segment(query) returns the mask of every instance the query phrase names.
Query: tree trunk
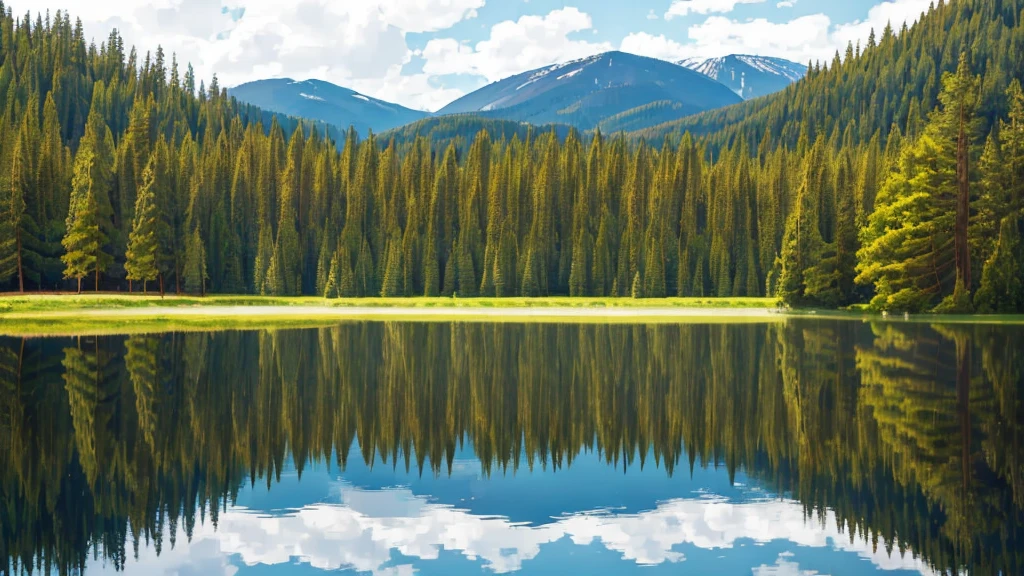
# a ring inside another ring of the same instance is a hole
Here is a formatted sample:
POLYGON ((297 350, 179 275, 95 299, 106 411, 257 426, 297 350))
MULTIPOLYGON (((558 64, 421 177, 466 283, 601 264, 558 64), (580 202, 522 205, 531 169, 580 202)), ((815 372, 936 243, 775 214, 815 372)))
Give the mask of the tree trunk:
POLYGON ((158 273, 159 282, 160 290, 160 294, 161 298, 164 298, 165 293, 164 286, 164 281, 162 273, 158 273))
POLYGON ((147 293, 147 284, 148 284, 147 280, 143 279, 143 294, 146 295, 147 293))
POLYGON ((180 295, 181 293, 180 279, 179 264, 176 258, 175 260, 175 291, 176 295, 180 295))
POLYGON ((19 281, 19 291, 24 294, 24 278, 22 258, 21 230, 19 226, 16 234, 17 250, 17 262, 19 281))
POLYGON ((100 279, 100 274, 99 265, 97 264, 95 271, 95 292, 99 293, 100 279))
POLYGON ((129 283, 129 293, 132 293, 133 291, 133 280, 130 278, 128 279, 129 283))
POLYGON ((80 295, 82 292, 81 283, 82 285, 82 278, 80 275, 77 279, 78 287, 76 292, 80 295))
POLYGON ((970 258, 968 238, 969 214, 969 159, 968 136, 966 129, 965 107, 961 105, 956 159, 957 185, 956 215, 954 236, 957 277, 963 281, 964 287, 969 293, 972 288, 970 258))

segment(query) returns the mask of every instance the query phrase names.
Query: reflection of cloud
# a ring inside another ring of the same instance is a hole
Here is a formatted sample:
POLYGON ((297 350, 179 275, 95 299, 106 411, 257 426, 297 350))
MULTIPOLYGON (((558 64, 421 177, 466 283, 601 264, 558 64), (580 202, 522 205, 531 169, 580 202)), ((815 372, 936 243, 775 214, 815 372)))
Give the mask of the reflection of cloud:
MULTIPOLYGON (((477 515, 450 506, 432 503, 406 489, 371 491, 342 486, 342 505, 320 504, 303 508, 290 516, 268 517, 238 508, 221 513, 217 530, 208 525, 198 528, 190 545, 180 535, 176 551, 166 551, 156 566, 181 573, 194 573, 199 565, 209 569, 233 555, 247 565, 288 563, 298 559, 320 569, 348 568, 376 574, 409 574, 413 566, 389 566, 394 551, 409 559, 436 560, 441 550, 457 551, 470 559, 479 559, 485 567, 499 573, 516 572, 524 562, 539 556, 541 545, 567 538, 580 546, 597 543, 638 564, 653 565, 686 560, 678 548, 685 545, 703 549, 733 548, 740 539, 763 543, 784 539, 799 547, 818 547, 853 552, 883 570, 907 569, 933 574, 921 560, 897 554, 890 556, 882 549, 873 552, 871 542, 839 533, 835 516, 805 518, 803 507, 795 501, 771 500, 737 503, 719 497, 661 502, 654 510, 636 514, 617 514, 599 511, 567 515, 541 527, 511 522, 503 517, 477 515)), ((774 565, 754 568, 754 575, 787 575, 808 576, 814 572, 801 571, 789 554, 780 554, 774 565)))
POLYGON ((801 570, 798 563, 786 559, 792 557, 793 553, 785 552, 780 555, 773 566, 762 565, 753 569, 753 576, 817 576, 819 573, 813 570, 801 570))

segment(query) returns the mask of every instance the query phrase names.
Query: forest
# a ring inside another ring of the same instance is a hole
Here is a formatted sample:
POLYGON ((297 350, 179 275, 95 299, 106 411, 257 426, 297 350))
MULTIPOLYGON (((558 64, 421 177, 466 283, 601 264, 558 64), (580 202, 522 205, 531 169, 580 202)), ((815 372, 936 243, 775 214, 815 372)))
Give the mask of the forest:
POLYGON ((963 0, 935 5, 914 27, 884 32, 829 62, 814 64, 807 78, 781 93, 643 133, 581 133, 555 128, 535 129, 453 116, 361 140, 353 130, 336 139, 326 127, 268 114, 229 98, 214 76, 208 87, 159 52, 141 57, 115 34, 96 47, 66 13, 16 17, 0 5, 0 286, 19 291, 83 290, 336 296, 388 296, 776 296, 790 306, 832 308, 865 303, 875 310, 1024 313, 1024 93, 1019 82, 1024 44, 1020 0, 963 0))
POLYGON ((719 467, 733 480, 741 473, 769 491, 802 503, 808 515, 834 513, 840 531, 892 554, 913 554, 938 573, 1019 574, 1024 567, 1024 450, 1024 361, 1018 352, 1020 329, 986 325, 814 321, 751 325, 588 325, 472 323, 350 323, 314 330, 187 332, 128 336, 0 339, 0 495, 0 570, 78 572, 94 553, 121 570, 143 546, 165 553, 205 522, 214 525, 246 486, 266 485, 273 495, 281 476, 328 464, 341 475, 355 462, 447 478, 457 457, 479 459, 482 476, 500 477, 572 467, 576 458, 596 457, 627 475, 653 469, 684 482, 696 467, 719 467))

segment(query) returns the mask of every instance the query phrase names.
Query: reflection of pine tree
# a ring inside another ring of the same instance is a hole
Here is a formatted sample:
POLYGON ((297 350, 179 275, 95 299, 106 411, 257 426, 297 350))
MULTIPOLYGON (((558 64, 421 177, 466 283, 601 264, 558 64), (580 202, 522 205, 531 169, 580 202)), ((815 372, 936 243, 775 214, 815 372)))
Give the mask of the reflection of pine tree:
POLYGON ((158 357, 161 338, 153 336, 135 336, 128 339, 126 343, 125 364, 135 393, 137 417, 140 431, 152 450, 157 451, 156 436, 158 430, 159 405, 161 390, 158 369, 158 357))
MULTIPOLYGON (((864 325, 830 321, 792 321, 775 325, 556 325, 534 324, 352 323, 315 330, 210 333, 81 340, 55 355, 63 358, 64 387, 39 386, 52 372, 22 369, 25 394, 0 397, 0 449, 0 496, 37 493, 30 508, 0 506, 2 526, 30 526, 26 536, 0 532, 5 551, 41 551, 55 559, 57 534, 64 538, 60 558, 75 561, 93 541, 116 566, 123 562, 125 542, 158 545, 159 532, 192 534, 198 524, 216 521, 246 479, 272 485, 290 458, 301 471, 315 461, 335 461, 343 470, 351 456, 369 463, 440 475, 449 474, 460 445, 471 444, 485 474, 568 467, 586 450, 624 471, 657 466, 673 476, 684 466, 722 466, 731 476, 741 472, 803 503, 811 517, 829 510, 843 530, 891 550, 912 550, 938 569, 1000 566, 1004 573, 1019 573, 1022 546, 1020 480, 1020 366, 1011 363, 1017 334, 1003 329, 941 330, 922 325, 879 329, 873 341, 864 325), (958 366, 969 367, 966 405, 955 384, 958 366), (53 526, 83 526, 80 536, 68 537, 53 526)), ((29 340, 24 357, 35 367, 54 343, 29 340)), ((9 379, 12 345, 0 341, 0 380, 9 379)))
POLYGON ((101 348, 101 338, 79 338, 76 345, 64 349, 64 379, 69 401, 71 414, 74 425, 79 461, 90 484, 95 486, 102 468, 109 464, 101 461, 108 454, 108 429, 114 416, 112 412, 114 397, 106 380, 109 357, 101 348))

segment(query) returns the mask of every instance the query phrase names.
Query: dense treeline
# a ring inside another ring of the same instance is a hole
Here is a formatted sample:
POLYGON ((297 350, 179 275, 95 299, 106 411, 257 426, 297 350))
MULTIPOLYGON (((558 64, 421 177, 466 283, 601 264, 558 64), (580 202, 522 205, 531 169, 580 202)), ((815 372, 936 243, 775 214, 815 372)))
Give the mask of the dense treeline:
POLYGON ((158 553, 201 522, 216 522, 244 485, 259 482, 271 487, 292 464, 300 475, 315 461, 344 469, 353 462, 380 463, 424 474, 447 475, 464 444, 472 447, 485 475, 512 475, 530 470, 569 467, 587 451, 629 474, 642 465, 685 477, 697 466, 721 466, 732 476, 742 471, 777 492, 801 501, 809 513, 833 511, 840 528, 892 553, 912 552, 941 573, 1019 574, 1024 565, 1024 396, 1024 365, 1018 351, 1020 328, 792 321, 774 325, 607 325, 355 323, 315 330, 0 340, 0 566, 7 570, 51 567, 63 574, 83 565, 94 546, 111 565, 124 568, 136 547, 152 542, 158 553))
POLYGON ((1024 312, 1024 192, 1024 95, 1006 71, 1022 69, 1006 55, 965 40, 989 31, 996 47, 1023 38, 1015 0, 966 0, 937 6, 913 29, 883 39, 815 71, 794 90, 821 89, 781 123, 743 124, 731 140, 670 137, 659 143, 494 123, 495 134, 466 135, 474 120, 459 117, 360 142, 352 130, 340 146, 317 130, 263 121, 224 96, 214 80, 209 91, 195 88, 193 75, 165 69, 162 53, 138 66, 114 33, 103 46, 86 48, 81 32, 60 15, 53 22, 2 17, 0 94, 7 102, 0 129, 0 189, 5 193, 0 250, 0 278, 16 289, 84 288, 138 291, 155 282, 162 291, 341 296, 400 295, 779 296, 791 305, 833 307, 868 301, 877 309, 1024 312), (841 96, 851 82, 876 81, 874 65, 887 59, 907 68, 906 79, 887 73, 873 94, 887 98, 881 112, 841 96), (941 61, 917 82, 908 73, 927 69, 928 58, 909 58, 942 46, 941 61), (888 101, 898 86, 905 86, 908 112, 900 125, 902 106, 888 101), (960 63, 953 71, 934 78, 951 57, 960 63))

